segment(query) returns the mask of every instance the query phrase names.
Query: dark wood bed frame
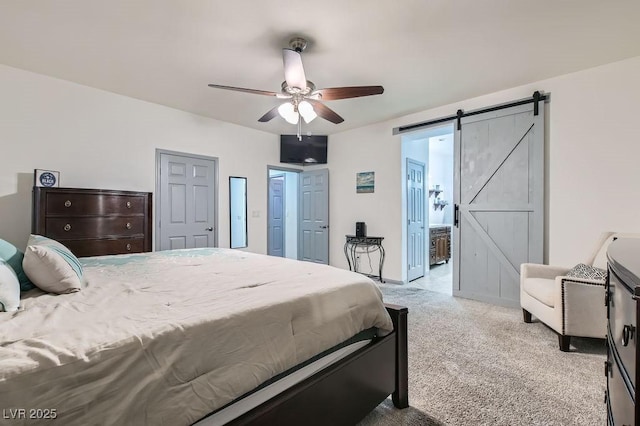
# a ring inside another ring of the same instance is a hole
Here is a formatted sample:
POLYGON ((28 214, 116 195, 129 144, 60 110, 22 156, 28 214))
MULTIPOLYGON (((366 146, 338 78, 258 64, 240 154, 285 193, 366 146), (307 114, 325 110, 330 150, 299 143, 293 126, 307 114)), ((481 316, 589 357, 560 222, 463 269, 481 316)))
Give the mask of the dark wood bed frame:
MULTIPOLYGON (((387 304, 386 307, 393 321, 394 331, 386 336, 374 339, 371 343, 276 396, 229 423, 229 425, 296 425, 355 425, 391 394, 395 407, 408 408, 407 315, 409 311, 405 307, 387 304)), ((33 232, 62 241, 79 257, 109 254, 127 253, 151 250, 151 193, 94 189, 58 188, 36 188, 33 195, 33 232), (143 217, 142 221, 135 222, 135 217, 143 217)))
POLYGON ((385 304, 393 322, 394 331, 388 335, 377 339, 365 347, 303 381, 229 423, 233 426, 248 425, 272 425, 285 426, 314 425, 321 426, 354 425, 363 418, 391 394, 394 405, 398 408, 409 407, 408 395, 407 308, 397 305, 385 304))

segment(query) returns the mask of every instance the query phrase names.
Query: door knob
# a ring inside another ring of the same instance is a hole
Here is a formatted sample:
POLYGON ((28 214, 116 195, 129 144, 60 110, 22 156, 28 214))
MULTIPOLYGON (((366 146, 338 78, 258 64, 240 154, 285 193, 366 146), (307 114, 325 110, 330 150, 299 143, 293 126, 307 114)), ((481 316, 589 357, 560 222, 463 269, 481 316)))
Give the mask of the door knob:
POLYGON ((327 229, 330 227, 328 226, 320 226, 321 229, 327 229))
POLYGON ((213 231, 213 227, 209 227, 204 229, 207 231, 213 231))

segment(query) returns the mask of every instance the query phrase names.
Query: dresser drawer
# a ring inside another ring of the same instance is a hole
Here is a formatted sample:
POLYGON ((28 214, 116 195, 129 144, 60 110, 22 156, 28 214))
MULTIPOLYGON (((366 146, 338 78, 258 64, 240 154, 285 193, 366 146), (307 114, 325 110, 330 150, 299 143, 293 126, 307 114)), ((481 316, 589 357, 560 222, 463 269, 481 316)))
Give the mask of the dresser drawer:
POLYGON ((633 299, 631 294, 622 283, 613 270, 610 270, 609 277, 609 296, 610 300, 609 311, 609 326, 611 335, 611 339, 621 359, 622 365, 628 376, 635 388, 636 360, 637 333, 636 310, 636 303, 633 299))
POLYGON ((68 239, 91 238, 98 238, 114 236, 135 236, 144 234, 144 218, 139 216, 130 217, 122 216, 114 216, 110 217, 72 217, 46 218, 46 233, 50 238, 63 240, 68 239))
POLYGON ((49 193, 46 197, 46 207, 47 215, 63 215, 67 216, 86 215, 132 214, 145 214, 145 197, 132 195, 128 196, 124 195, 104 194, 68 193, 49 193))
POLYGON ((632 398, 628 391, 623 379, 620 367, 611 353, 610 347, 608 357, 609 365, 607 383, 607 401, 610 412, 608 416, 612 416, 609 420, 610 424, 621 425, 635 425, 635 406, 632 398))
POLYGON ((140 253, 145 251, 144 242, 144 238, 125 238, 121 239, 84 240, 64 240, 60 242, 71 250, 77 257, 96 256, 132 253, 140 253))

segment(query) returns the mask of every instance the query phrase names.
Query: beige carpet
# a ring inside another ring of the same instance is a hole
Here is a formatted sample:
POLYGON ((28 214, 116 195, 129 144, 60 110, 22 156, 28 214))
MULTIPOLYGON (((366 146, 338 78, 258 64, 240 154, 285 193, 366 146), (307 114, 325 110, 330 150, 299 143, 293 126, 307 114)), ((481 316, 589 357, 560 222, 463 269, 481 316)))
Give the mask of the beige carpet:
POLYGON ((388 398, 363 420, 359 425, 574 425, 585 426, 606 424, 604 362, 606 355, 604 340, 573 338, 571 352, 565 353, 558 351, 557 335, 539 321, 526 325, 522 320, 521 310, 495 306, 421 289, 389 284, 381 284, 385 301, 409 307, 409 401, 412 408, 397 410, 388 398))

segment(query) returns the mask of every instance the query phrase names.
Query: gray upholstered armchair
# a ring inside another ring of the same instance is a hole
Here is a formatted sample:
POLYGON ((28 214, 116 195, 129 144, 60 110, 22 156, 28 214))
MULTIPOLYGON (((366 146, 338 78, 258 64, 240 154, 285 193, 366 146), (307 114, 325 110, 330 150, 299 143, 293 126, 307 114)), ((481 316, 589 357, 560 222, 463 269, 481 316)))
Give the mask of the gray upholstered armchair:
MULTIPOLYGON (((606 327, 605 284, 604 279, 574 278, 566 275, 571 268, 559 267, 547 265, 526 263, 521 265, 520 301, 523 312, 524 322, 528 323, 532 322, 532 315, 551 328, 558 334, 560 351, 569 351, 571 336, 604 338, 607 332, 606 327)), ((639 238, 640 234, 626 234, 607 232, 602 234, 594 251, 584 264, 607 270, 606 250, 611 241, 618 237, 630 237, 639 238)))

